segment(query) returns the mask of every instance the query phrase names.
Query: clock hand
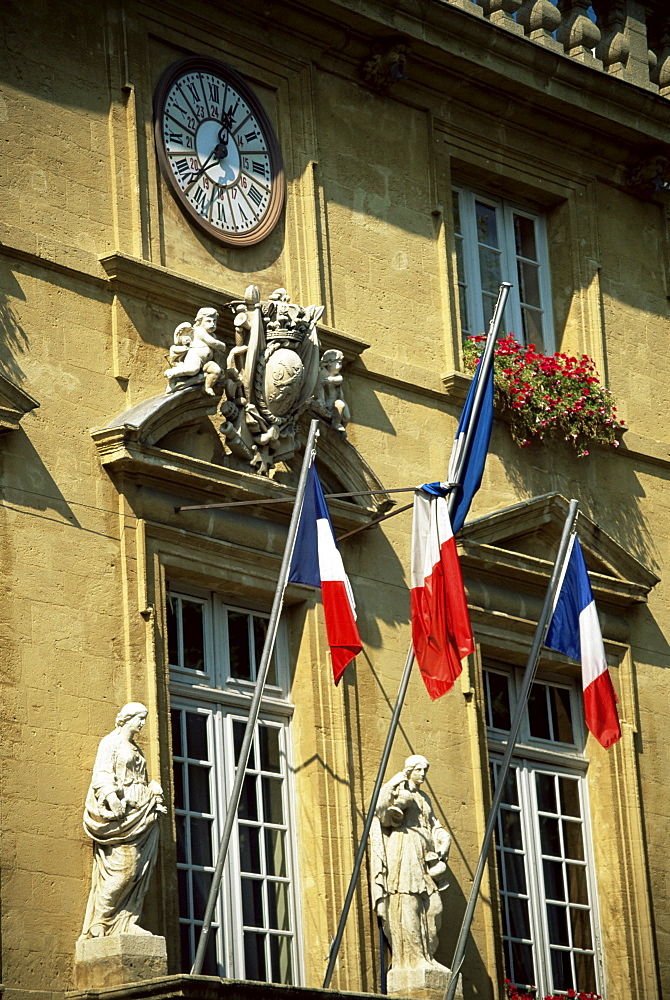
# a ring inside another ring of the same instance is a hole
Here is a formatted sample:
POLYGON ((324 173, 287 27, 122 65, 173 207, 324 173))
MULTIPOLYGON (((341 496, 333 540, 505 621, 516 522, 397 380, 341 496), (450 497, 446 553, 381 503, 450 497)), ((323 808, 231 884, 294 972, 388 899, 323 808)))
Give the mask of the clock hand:
POLYGON ((219 132, 219 141, 198 171, 192 174, 189 184, 192 185, 205 171, 213 159, 220 162, 226 158, 228 151, 226 141, 228 138, 228 130, 224 125, 219 132))

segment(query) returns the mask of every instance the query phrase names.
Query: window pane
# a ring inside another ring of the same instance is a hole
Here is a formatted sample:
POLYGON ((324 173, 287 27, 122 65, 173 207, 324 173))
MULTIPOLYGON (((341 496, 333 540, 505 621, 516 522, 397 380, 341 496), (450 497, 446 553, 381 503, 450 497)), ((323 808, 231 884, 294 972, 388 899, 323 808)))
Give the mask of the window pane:
POLYGON ((187 923, 181 923, 179 928, 180 932, 181 960, 181 965, 182 971, 189 971, 192 965, 195 952, 191 944, 191 925, 187 923))
POLYGON ((546 899, 566 901, 563 874, 563 865, 559 862, 544 860, 543 865, 545 888, 546 899))
POLYGON ((566 991, 573 987, 573 981, 570 957, 570 952, 551 949, 552 970, 553 982, 553 989, 566 991))
POLYGON ((535 221, 515 213, 513 217, 514 219, 514 229, 516 252, 519 256, 525 257, 531 260, 537 260, 537 254, 535 232, 535 221))
POLYGON ((528 938, 530 935, 530 924, 528 914, 528 904, 526 900, 510 896, 508 899, 510 928, 509 930, 510 936, 520 938, 528 938))
POLYGON ((261 726, 259 730, 260 753, 261 763, 260 765, 262 770, 280 773, 281 769, 279 731, 277 728, 266 726, 261 726))
MULTIPOLYGON (((254 641, 255 649, 255 663, 254 678, 260 665, 268 626, 268 619, 255 616, 253 616, 254 641)), ((275 650, 273 652, 267 674, 266 683, 273 686, 277 686, 278 682, 277 675, 275 650)))
POLYGON ((267 886, 268 898, 269 926, 274 929, 283 930, 290 930, 290 924, 288 884, 268 881, 267 886))
POLYGON ((177 859, 178 863, 186 863, 187 859, 186 854, 186 834, 185 830, 186 826, 186 818, 181 815, 176 815, 175 818, 177 845, 177 859))
POLYGON ((264 926, 263 914, 262 891, 263 881, 243 878, 241 879, 243 914, 243 921, 246 926, 260 927, 264 926))
POLYGON ((227 614, 230 667, 230 674, 233 678, 253 680, 251 658, 249 644, 249 615, 228 610, 227 614))
POLYGON ((262 777, 264 821, 276 824, 283 824, 284 820, 283 810, 282 787, 282 780, 262 777))
POLYGON ((540 289, 539 280, 539 269, 538 265, 525 262, 517 261, 517 270, 519 285, 519 293, 521 301, 526 304, 537 308, 541 307, 540 289))
POLYGON ((185 712, 187 743, 187 754, 190 758, 202 760, 208 760, 207 726, 207 717, 203 714, 199 714, 192 712, 185 712))
POLYGON ((524 858, 523 854, 518 854, 505 851, 502 855, 506 881, 505 886, 508 891, 526 894, 526 882, 524 858))
POLYGON ((481 286, 483 291, 497 296, 498 291, 501 280, 501 256, 499 252, 485 248, 480 247, 479 254, 481 286))
POLYGON ((490 206, 476 200, 475 207, 478 239, 480 243, 485 244, 490 247, 497 248, 500 246, 498 237, 497 214, 495 207, 490 206))
POLYGON ((243 784, 238 811, 238 818, 257 821, 258 819, 258 809, 256 789, 257 787, 257 776, 252 774, 246 774, 243 784))
POLYGON ((259 981, 267 981, 265 954, 265 935, 247 931, 244 931, 244 938, 245 966, 245 975, 247 979, 259 981))
POLYGON ((261 873, 260 835, 260 828, 239 824, 240 863, 242 871, 254 873, 261 873))
POLYGON ((284 831, 273 829, 266 829, 265 834, 266 856, 266 865, 268 874, 283 877, 287 874, 286 864, 285 843, 284 844, 285 836, 284 831))
POLYGON ((522 845, 522 839, 519 813, 506 809, 502 808, 500 812, 500 821, 502 828, 502 840, 504 846, 510 848, 521 849, 522 845))
POLYGON ((536 788, 537 792, 538 808, 542 811, 554 813, 558 813, 556 798, 556 788, 554 775, 538 772, 536 775, 536 788))
POLYGON ((549 931, 549 937, 550 943, 568 946, 569 942, 567 918, 567 908, 553 905, 547 905, 547 915, 549 931))
POLYGON ((212 865, 212 854, 211 835, 212 821, 205 819, 191 816, 190 821, 191 849, 191 860, 193 864, 206 867, 212 865))
POLYGON ((183 666, 188 669, 203 671, 205 667, 204 656, 204 637, 203 604, 181 598, 184 657, 183 666))
POLYGON ((526 345, 534 345, 537 351, 541 353, 546 353, 545 340, 543 330, 543 317, 541 312, 529 307, 522 307, 522 320, 524 341, 526 345))
POLYGON ((577 952, 574 956, 576 977, 576 988, 578 991, 596 993, 596 981, 594 965, 594 956, 577 952))
POLYGON ((528 713, 531 735, 536 738, 551 739, 547 706, 546 686, 542 684, 533 684, 530 693, 528 705, 528 713))
POLYGON ((577 903, 589 904, 586 874, 586 868, 582 865, 566 864, 566 871, 569 901, 577 903))
POLYGON ((284 936, 278 936, 272 935, 270 938, 270 945, 272 972, 272 981, 285 984, 293 984, 291 945, 291 939, 284 936))
POLYGON ((557 819, 541 816, 539 818, 542 849, 542 854, 558 857, 562 855, 560 842, 559 829, 559 822, 557 819))
POLYGON ((518 942, 510 942, 510 952, 512 968, 508 970, 508 975, 511 980, 518 984, 528 985, 536 983, 536 979, 533 961, 532 947, 527 944, 522 944, 518 942))
POLYGON ((193 906, 193 917, 197 920, 203 920, 206 906, 212 882, 212 873, 193 869, 192 874, 193 906))
POLYGON ((210 799, 209 778, 209 768, 190 764, 188 768, 189 792, 189 810, 195 812, 211 813, 210 799))
POLYGON ((582 949, 592 949, 592 943, 590 913, 588 909, 582 909, 570 907, 570 916, 573 944, 574 947, 582 949))
POLYGON ((462 233, 460 216, 459 194, 455 190, 452 194, 452 207, 454 231, 457 235, 462 233))
POLYGON ((579 796, 578 780, 564 777, 560 777, 559 781, 561 804, 561 811, 564 815, 577 817, 581 817, 581 812, 579 796))
POLYGON ((173 754, 176 756, 183 756, 181 730, 181 711, 172 709, 171 714, 171 724, 172 740, 173 754))
POLYGON ((174 803, 176 809, 184 809, 184 795, 183 772, 184 765, 180 763, 176 762, 173 766, 174 792, 174 803))
POLYGON ((510 727, 511 715, 508 677, 504 675, 487 671, 485 688, 487 701, 487 720, 489 725, 495 728, 508 731, 510 727))
POLYGON ((170 665, 177 666, 181 665, 179 659, 177 621, 178 599, 175 595, 168 594, 166 611, 166 615, 168 646, 168 661, 170 665))
POLYGON ((550 687, 549 692, 554 740, 565 743, 574 743, 573 729, 570 702, 570 692, 567 688, 550 687))
MULTIPOLYGON (((233 721, 234 757, 236 766, 238 762, 246 728, 246 722, 237 719, 233 721)), ((251 769, 255 769, 255 750, 254 743, 252 740, 247 767, 251 769)))
POLYGON ((563 820, 563 828, 566 857, 571 859, 580 860, 584 860, 584 850, 581 823, 573 822, 563 820))

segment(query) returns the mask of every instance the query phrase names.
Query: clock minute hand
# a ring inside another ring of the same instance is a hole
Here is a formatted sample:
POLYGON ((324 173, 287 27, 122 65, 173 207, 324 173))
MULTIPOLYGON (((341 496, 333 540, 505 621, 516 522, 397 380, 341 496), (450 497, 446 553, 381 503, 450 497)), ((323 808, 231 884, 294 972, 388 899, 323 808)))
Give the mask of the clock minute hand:
POLYGON ((211 160, 215 156, 218 146, 212 150, 212 151, 207 158, 204 163, 197 172, 191 174, 191 178, 189 184, 192 185, 203 174, 209 165, 211 160))
POLYGON ((213 158, 219 163, 226 158, 228 153, 226 142, 228 129, 224 126, 220 130, 217 144, 209 155, 204 163, 199 170, 191 175, 190 185, 192 185, 205 171, 213 158))

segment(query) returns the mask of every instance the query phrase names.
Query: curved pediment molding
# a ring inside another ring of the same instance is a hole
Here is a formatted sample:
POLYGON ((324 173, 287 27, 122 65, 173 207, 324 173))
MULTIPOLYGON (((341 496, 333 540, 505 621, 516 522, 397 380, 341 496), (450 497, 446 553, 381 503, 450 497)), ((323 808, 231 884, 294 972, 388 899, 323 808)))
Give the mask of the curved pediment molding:
MULTIPOLYGON (((468 522, 458 536, 463 552, 462 563, 465 573, 471 572, 478 579, 488 580, 515 593, 520 601, 524 594, 537 595, 543 593, 550 575, 570 502, 557 492, 531 499, 491 513, 468 522)), ((659 582, 659 578, 627 551, 596 522, 580 511, 578 515, 577 529, 597 603, 615 613, 633 605, 645 603, 650 590, 659 582)))
POLYGON ((21 419, 28 412, 40 406, 40 404, 24 390, 17 386, 4 374, 0 373, 0 433, 17 430, 21 419))
MULTIPOLYGON (((206 395, 200 386, 147 400, 120 414, 103 427, 91 432, 102 464, 123 489, 123 480, 169 493, 175 500, 175 506, 257 499, 259 506, 265 501, 286 499, 286 506, 277 503, 264 508, 264 516, 281 522, 287 519, 302 458, 302 448, 289 468, 277 469, 273 479, 235 466, 235 458, 224 454, 217 431, 222 418, 216 415, 220 397, 206 395)), ((354 446, 324 423, 320 430, 317 452, 317 466, 327 492, 356 492, 385 489, 376 475, 354 446)), ((328 501, 331 515, 338 530, 349 530, 366 524, 394 504, 388 494, 383 492, 374 496, 328 501)), ((303 418, 303 437, 305 441, 308 419, 303 418)))

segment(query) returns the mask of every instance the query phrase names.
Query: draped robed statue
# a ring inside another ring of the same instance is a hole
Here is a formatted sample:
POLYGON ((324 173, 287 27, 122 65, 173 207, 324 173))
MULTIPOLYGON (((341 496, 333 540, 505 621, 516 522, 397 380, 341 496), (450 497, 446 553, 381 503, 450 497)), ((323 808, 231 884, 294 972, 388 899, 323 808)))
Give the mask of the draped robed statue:
POLYGON ((391 970, 439 970, 446 973, 447 969, 435 960, 442 909, 441 892, 447 888, 446 869, 451 837, 435 817, 429 797, 421 790, 429 765, 425 756, 413 755, 406 759, 404 768, 381 788, 371 834, 373 895, 376 912, 381 918, 392 952, 391 970))
POLYGON ((128 703, 117 714, 115 730, 103 738, 99 745, 85 806, 84 829, 93 842, 93 859, 92 882, 80 940, 125 934, 151 934, 138 924, 149 881, 156 861, 159 833, 158 815, 166 812, 161 785, 148 780, 146 760, 135 739, 144 726, 148 712, 141 703, 128 703))

